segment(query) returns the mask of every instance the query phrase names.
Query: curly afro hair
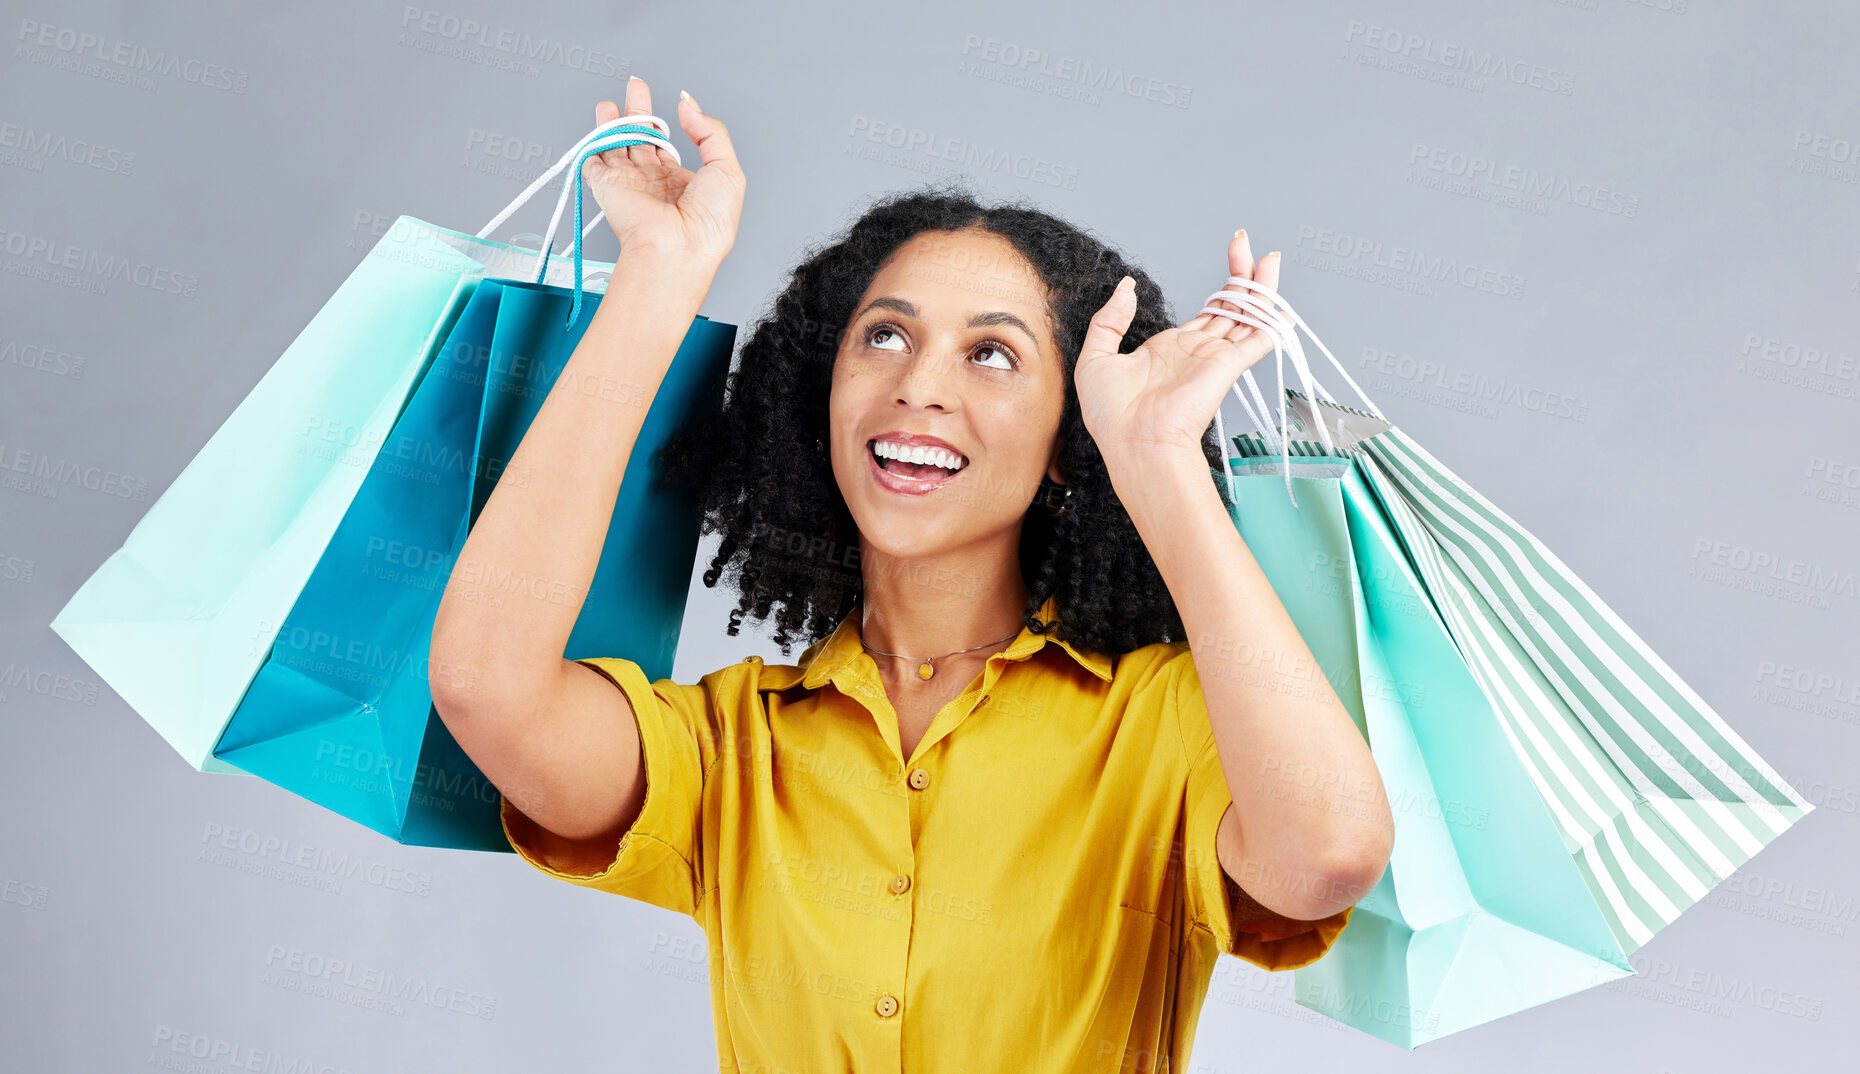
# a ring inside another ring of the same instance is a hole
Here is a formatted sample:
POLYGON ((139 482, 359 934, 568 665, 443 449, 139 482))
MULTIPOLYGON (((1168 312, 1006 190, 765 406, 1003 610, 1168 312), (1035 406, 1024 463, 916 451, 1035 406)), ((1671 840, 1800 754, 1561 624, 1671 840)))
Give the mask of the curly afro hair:
MULTIPOLYGON (((868 285, 888 258, 920 232, 982 228, 1007 240, 1030 263, 1050 294, 1050 325, 1066 371, 1058 462, 1071 494, 1057 519, 1030 502, 1018 553, 1029 596, 1022 623, 1084 650, 1117 655, 1158 641, 1186 641, 1179 613, 1131 518, 1113 490, 1102 456, 1082 420, 1072 374, 1089 322, 1125 273, 1134 278, 1137 308, 1121 349, 1124 353, 1176 323, 1155 281, 1121 253, 1079 228, 1023 202, 984 205, 954 180, 882 197, 837 239, 810 248, 766 317, 753 326, 726 381, 724 406, 717 415, 672 437, 655 455, 662 482, 685 491, 702 511, 701 533, 721 533, 721 543, 702 581, 711 588, 727 574, 740 593, 727 630, 735 637, 745 616, 774 621, 776 643, 786 655, 797 638, 808 644, 831 633, 857 604, 862 592, 858 530, 838 487, 828 458, 815 444, 828 442, 828 398, 838 343, 868 285), (1048 597, 1056 598, 1057 625, 1037 617, 1048 597)), ((1214 486, 1224 460, 1212 425, 1200 441, 1214 486)))

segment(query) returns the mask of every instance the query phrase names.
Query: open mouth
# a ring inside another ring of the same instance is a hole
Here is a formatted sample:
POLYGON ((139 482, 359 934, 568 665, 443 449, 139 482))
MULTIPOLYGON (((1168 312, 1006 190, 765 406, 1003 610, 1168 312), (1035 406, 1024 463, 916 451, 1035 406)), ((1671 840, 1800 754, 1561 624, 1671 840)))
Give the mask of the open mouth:
POLYGON ((954 477, 968 466, 968 458, 943 448, 909 447, 889 441, 874 440, 867 443, 868 452, 877 468, 893 478, 928 488, 939 486, 954 477))

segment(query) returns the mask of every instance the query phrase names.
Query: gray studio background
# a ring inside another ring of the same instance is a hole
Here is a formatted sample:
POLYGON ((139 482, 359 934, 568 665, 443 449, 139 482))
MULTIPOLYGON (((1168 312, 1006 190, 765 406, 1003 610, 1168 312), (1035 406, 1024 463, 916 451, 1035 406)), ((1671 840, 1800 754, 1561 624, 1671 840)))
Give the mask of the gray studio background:
MULTIPOLYGON (((745 328, 763 312, 802 248, 847 224, 871 196, 960 169, 996 196, 1027 196, 1121 245, 1157 276, 1185 318, 1224 278, 1223 243, 1245 225, 1257 252, 1285 250, 1282 291, 1397 422, 1556 551, 1818 809, 1634 957, 1641 974, 1406 1052, 1295 1007, 1290 981, 1224 958, 1202 1017, 1195 1070, 1692 1071, 1843 1068, 1854 1056, 1860 923, 1860 593, 1860 11, 1842 2, 1761 6, 1727 0, 1081 4, 1063 15, 968 1, 891 10, 864 4, 337 2, 281 4, 4 0, 0 19, 0 610, 0 1068, 16 1072, 234 1069, 174 1045, 197 1039, 316 1071, 701 1070, 715 1064, 701 932, 689 919, 544 878, 511 856, 405 848, 254 779, 195 773, 47 627, 399 213, 473 232, 591 124, 592 104, 640 73, 667 118, 682 87, 730 125, 751 183, 741 236, 703 311, 745 328), (373 1011, 310 994, 296 959, 335 960, 478 995, 483 1018, 424 1003, 373 1011), (240 839, 359 858, 376 879, 318 877, 236 848, 240 839), (46 268, 25 250, 39 240, 145 266, 147 282, 46 268), (111 59, 119 45, 184 61, 154 74, 111 59), (1508 79, 1468 71, 1462 56, 1502 58, 1508 79), (1138 93, 1093 84, 1081 66, 1111 69, 1138 93), (512 41, 579 46, 532 60, 512 41), (963 155, 1007 158, 1004 171, 961 165, 963 155)), ((695 574, 675 677, 686 682, 752 653, 784 660, 765 635, 725 636, 728 596, 703 588, 695 574)), ((541 229, 540 201, 503 233, 541 229)), ((603 227, 590 256, 614 252, 603 227)))

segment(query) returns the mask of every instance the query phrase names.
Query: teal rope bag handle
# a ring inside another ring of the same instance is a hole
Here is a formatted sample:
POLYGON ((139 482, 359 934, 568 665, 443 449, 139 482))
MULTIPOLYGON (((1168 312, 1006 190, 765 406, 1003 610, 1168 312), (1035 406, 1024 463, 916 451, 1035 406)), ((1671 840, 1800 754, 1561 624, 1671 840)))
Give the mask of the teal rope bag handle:
MULTIPOLYGON (((613 128, 587 141, 568 172, 565 183, 574 187, 574 235, 572 251, 574 270, 574 297, 566 327, 572 328, 578 321, 583 295, 583 186, 581 168, 591 156, 608 150, 636 145, 650 145, 668 150, 677 158, 676 151, 662 134, 663 122, 656 117, 643 117, 650 122, 630 122, 613 128)), ((539 265, 537 281, 541 282, 547 270, 551 242, 546 240, 539 265)))

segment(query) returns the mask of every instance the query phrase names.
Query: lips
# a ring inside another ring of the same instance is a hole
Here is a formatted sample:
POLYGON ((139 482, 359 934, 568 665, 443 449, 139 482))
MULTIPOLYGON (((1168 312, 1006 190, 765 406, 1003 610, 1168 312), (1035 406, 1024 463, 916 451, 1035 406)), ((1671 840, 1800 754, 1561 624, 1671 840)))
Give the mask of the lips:
POLYGON ((907 495, 921 495, 942 487, 967 470, 968 459, 941 438, 915 434, 886 433, 867 441, 867 461, 875 480, 884 488, 907 495))
POLYGON ((906 451, 917 449, 931 450, 938 448, 966 464, 966 457, 951 444, 941 438, 925 434, 912 434, 899 429, 879 434, 867 442, 868 449, 881 442, 906 451))

